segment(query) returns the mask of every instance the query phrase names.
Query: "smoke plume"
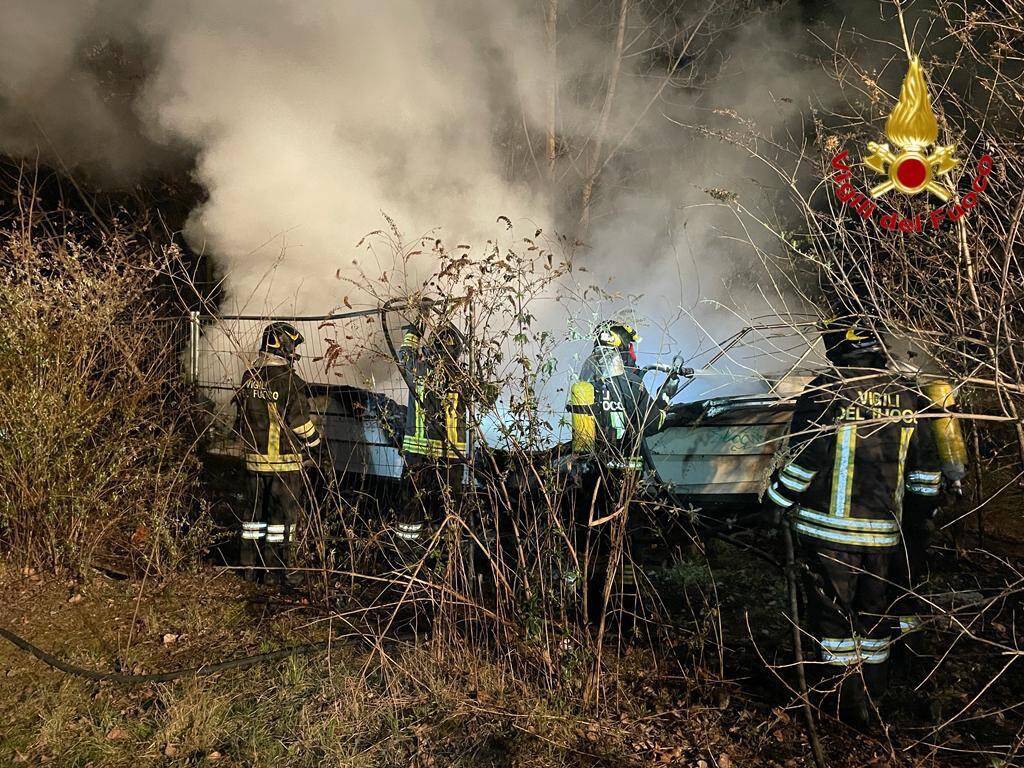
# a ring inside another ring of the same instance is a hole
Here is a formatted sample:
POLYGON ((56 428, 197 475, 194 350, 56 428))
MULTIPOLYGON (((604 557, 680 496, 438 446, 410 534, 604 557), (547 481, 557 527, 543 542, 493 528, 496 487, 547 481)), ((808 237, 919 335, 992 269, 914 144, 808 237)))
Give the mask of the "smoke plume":
MULTIPOLYGON (((515 148, 545 131, 551 75, 542 8, 533 3, 393 0, 376 4, 325 0, 151 0, 7 0, 0 32, 0 152, 45 158, 123 184, 176 160, 187 157, 206 196, 188 218, 184 234, 192 249, 215 256, 226 282, 225 312, 316 313, 337 307, 345 290, 334 277, 337 270, 380 270, 354 247, 363 235, 381 225, 384 211, 413 237, 434 229, 451 242, 471 242, 492 235, 497 214, 573 232, 579 182, 554 192, 542 182, 543 147, 515 148)), ((709 17, 706 3, 666 12, 656 2, 631 6, 621 74, 604 137, 605 152, 615 150, 597 182, 587 246, 579 256, 589 279, 645 298, 621 303, 652 319, 647 335, 665 333, 666 344, 691 355, 751 317, 778 309, 774 289, 748 241, 772 251, 771 235, 740 224, 733 201, 755 210, 778 193, 778 183, 732 134, 794 131, 826 84, 816 68, 794 57, 807 43, 799 19, 785 14, 736 22, 729 3, 709 17), (662 82, 666 64, 650 60, 659 46, 672 54, 691 37, 692 45, 667 89, 662 82)), ((616 4, 561 0, 558 31, 558 134, 562 146, 555 177, 572 180, 586 156, 574 155, 600 124, 602 83, 609 70, 616 4)))
POLYGON ((52 156, 68 167, 80 166, 122 179, 156 165, 170 149, 194 154, 196 177, 208 195, 187 222, 185 235, 193 249, 215 255, 225 273, 231 312, 306 312, 327 311, 341 302, 334 271, 351 263, 357 240, 380 224, 383 210, 414 236, 439 226, 443 235, 472 239, 499 215, 539 215, 544 209, 528 189, 505 177, 493 138, 496 116, 514 97, 498 37, 517 30, 474 3, 424 4, 409 0, 381 4, 252 0, 212 3, 201 0, 144 3, 70 0, 48 4, 15 1, 0 34, 0 148, 7 153, 52 156), (127 82, 104 71, 115 50, 145 51, 142 82, 127 82))

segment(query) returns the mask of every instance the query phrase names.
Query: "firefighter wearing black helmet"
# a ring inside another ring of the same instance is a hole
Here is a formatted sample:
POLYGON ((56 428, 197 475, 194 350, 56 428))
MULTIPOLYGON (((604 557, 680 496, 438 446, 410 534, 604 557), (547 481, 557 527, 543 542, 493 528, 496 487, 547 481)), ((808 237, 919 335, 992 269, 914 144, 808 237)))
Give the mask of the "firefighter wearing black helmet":
POLYGON ((446 493, 457 495, 462 486, 467 446, 467 378, 462 362, 466 339, 450 321, 439 325, 424 344, 422 323, 414 322, 405 327, 398 358, 410 388, 402 452, 405 465, 405 499, 398 513, 397 538, 413 547, 424 538, 427 524, 439 514, 446 493))
MULTIPOLYGON (((600 323, 595 329, 593 350, 583 365, 579 378, 571 387, 569 407, 572 424, 572 450, 579 485, 570 501, 577 535, 576 550, 587 551, 586 572, 582 574, 586 589, 586 615, 591 624, 600 623, 607 598, 631 600, 636 596, 636 572, 633 559, 635 546, 625 544, 639 541, 641 525, 635 516, 607 525, 620 504, 627 506, 643 471, 642 440, 663 426, 668 405, 678 389, 678 377, 673 374, 654 398, 644 385, 644 372, 637 366, 637 346, 641 339, 632 324, 612 320, 600 323), (618 580, 610 586, 607 581, 610 557, 622 548, 621 567, 613 569, 618 580), (604 520, 604 525, 594 525, 595 520, 604 520)), ((565 572, 574 580, 578 572, 570 568, 565 572)))
POLYGON ((838 714, 846 721, 862 727, 869 722, 871 698, 884 690, 888 661, 894 636, 889 612, 891 567, 904 544, 905 517, 933 504, 939 492, 940 466, 931 432, 918 419, 930 404, 908 379, 888 370, 880 338, 862 317, 827 323, 824 334, 826 353, 834 369, 816 379, 797 400, 791 426, 789 450, 767 489, 767 500, 784 515, 795 534, 808 574, 808 629, 815 639, 822 664, 813 667, 832 680, 821 689, 838 691, 838 714))
POLYGON ((321 438, 311 419, 305 384, 293 367, 300 356, 296 348, 304 342, 301 333, 290 323, 276 322, 268 325, 263 332, 258 361, 244 374, 235 399, 238 410, 236 428, 241 438, 247 475, 248 505, 241 523, 240 563, 248 580, 259 579, 294 586, 302 579, 292 570, 297 536, 297 524, 304 487, 302 469, 304 460, 321 444, 321 438))

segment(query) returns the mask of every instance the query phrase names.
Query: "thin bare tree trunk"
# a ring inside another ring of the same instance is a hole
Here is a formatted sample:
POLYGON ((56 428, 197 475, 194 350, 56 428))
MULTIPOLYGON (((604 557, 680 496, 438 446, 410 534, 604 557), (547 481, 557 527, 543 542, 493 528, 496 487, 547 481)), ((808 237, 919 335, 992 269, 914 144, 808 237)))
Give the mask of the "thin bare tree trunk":
POLYGON ((621 0, 620 5, 616 37, 608 86, 594 137, 594 145, 587 162, 587 175, 584 183, 581 200, 580 235, 584 235, 589 227, 591 202, 594 184, 602 166, 601 161, 611 110, 621 69, 625 33, 629 4, 629 0, 621 0))
POLYGON ((558 0, 548 0, 545 18, 545 28, 548 59, 548 82, 546 126, 546 152, 548 179, 550 183, 554 183, 557 148, 556 139, 556 118, 558 91, 557 49, 557 28, 558 0))

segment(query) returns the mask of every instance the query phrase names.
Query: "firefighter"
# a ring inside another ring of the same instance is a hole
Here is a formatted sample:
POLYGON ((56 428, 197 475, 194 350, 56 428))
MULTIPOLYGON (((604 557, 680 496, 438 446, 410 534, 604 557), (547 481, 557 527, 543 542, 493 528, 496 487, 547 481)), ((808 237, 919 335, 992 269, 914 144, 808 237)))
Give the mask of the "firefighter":
MULTIPOLYGON (((621 503, 628 503, 643 470, 642 439, 660 429, 664 422, 666 409, 678 389, 678 374, 671 374, 656 397, 652 397, 644 385, 643 372, 637 365, 637 347, 641 338, 629 323, 613 320, 601 323, 595 330, 593 351, 583 365, 579 379, 571 387, 569 409, 572 422, 572 449, 579 485, 570 501, 576 530, 585 544, 586 615, 591 624, 599 624, 603 614, 609 561, 622 546, 625 537, 636 538, 637 521, 621 520, 615 527, 600 526, 601 530, 592 530, 592 520, 607 520, 621 503)), ((636 577, 632 559, 627 553, 618 572, 623 594, 635 592, 636 577)), ((570 569, 570 580, 577 578, 578 571, 570 569)))
POLYGON ((826 353, 835 370, 818 377, 795 402, 787 462, 775 473, 766 496, 792 527, 809 578, 807 594, 809 631, 816 641, 822 664, 815 668, 835 681, 839 717, 859 728, 869 724, 871 699, 884 690, 893 627, 886 615, 890 603, 889 578, 891 565, 907 534, 902 525, 904 509, 936 496, 940 479, 938 460, 929 430, 918 427, 918 415, 929 406, 925 398, 910 387, 911 382, 886 369, 887 361, 880 338, 861 317, 827 324, 824 335, 826 353))
POLYGON ((466 340, 453 324, 445 323, 434 331, 428 344, 423 344, 423 326, 418 322, 405 327, 398 359, 410 388, 402 452, 405 465, 405 499, 398 514, 396 536, 408 545, 407 550, 415 553, 425 538, 428 525, 436 520, 447 499, 449 510, 462 489, 467 445, 467 382, 462 360, 466 340))
POLYGON ((235 399, 238 410, 236 428, 241 437, 247 474, 248 508, 241 524, 240 564, 247 579, 296 586, 301 582, 301 574, 293 571, 298 519, 304 487, 303 463, 321 443, 321 437, 312 421, 304 383, 293 367, 300 356, 296 348, 304 342, 301 333, 290 323, 274 322, 267 326, 262 334, 259 359, 244 375, 235 399))

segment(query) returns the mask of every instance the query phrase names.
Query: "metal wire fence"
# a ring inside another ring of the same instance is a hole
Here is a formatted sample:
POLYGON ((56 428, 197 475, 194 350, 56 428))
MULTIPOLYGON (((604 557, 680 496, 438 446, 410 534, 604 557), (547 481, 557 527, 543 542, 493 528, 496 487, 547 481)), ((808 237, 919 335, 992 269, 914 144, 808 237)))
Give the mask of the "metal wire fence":
POLYGON ((206 420, 207 448, 213 454, 234 455, 239 452, 234 426, 235 408, 232 400, 245 370, 256 360, 263 329, 273 321, 287 321, 296 327, 305 339, 296 371, 307 382, 313 419, 324 435, 331 463, 338 474, 398 478, 401 473, 400 442, 408 389, 397 367, 388 342, 398 348, 407 319, 399 309, 373 309, 313 316, 206 315, 194 312, 187 318, 186 375, 194 387, 200 412, 206 420))

